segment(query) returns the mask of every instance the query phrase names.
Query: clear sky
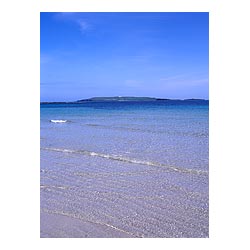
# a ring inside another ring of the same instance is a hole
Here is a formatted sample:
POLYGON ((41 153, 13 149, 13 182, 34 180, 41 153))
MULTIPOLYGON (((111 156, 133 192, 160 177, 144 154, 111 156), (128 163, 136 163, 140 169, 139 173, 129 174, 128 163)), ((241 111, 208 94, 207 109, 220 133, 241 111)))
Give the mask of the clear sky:
POLYGON ((40 45, 41 61, 40 67, 41 101, 70 101, 99 96, 143 96, 178 99, 193 98, 201 98, 208 99, 208 69, 209 63, 208 59, 209 33, 209 13, 159 13, 154 12, 150 13, 79 13, 75 12, 51 13, 41 13, 40 45))

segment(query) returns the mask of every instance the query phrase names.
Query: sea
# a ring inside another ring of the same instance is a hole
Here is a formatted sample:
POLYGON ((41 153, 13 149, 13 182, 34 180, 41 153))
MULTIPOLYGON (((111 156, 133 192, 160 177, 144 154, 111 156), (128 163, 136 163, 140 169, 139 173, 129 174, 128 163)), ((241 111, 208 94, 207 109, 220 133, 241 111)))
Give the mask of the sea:
POLYGON ((40 105, 40 238, 187 238, 209 238, 209 102, 202 100, 160 100, 156 101, 101 101, 77 103, 64 103, 60 104, 46 103, 40 105))

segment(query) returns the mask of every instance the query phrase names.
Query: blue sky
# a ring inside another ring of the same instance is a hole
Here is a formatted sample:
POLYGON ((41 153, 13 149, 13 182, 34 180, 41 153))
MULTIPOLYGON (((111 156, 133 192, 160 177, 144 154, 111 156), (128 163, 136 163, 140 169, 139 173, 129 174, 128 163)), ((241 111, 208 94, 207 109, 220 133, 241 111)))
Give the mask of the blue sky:
POLYGON ((209 13, 153 13, 79 13, 75 12, 53 13, 44 13, 40 17, 40 67, 41 101, 70 101, 97 96, 143 96, 178 99, 193 98, 203 98, 208 99, 208 73, 209 13))

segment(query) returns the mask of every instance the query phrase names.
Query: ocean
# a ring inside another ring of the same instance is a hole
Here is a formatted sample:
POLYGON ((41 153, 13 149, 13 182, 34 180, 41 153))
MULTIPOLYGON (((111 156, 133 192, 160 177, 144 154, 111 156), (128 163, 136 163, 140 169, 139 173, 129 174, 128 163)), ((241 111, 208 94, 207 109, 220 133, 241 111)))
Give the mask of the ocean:
POLYGON ((44 238, 64 237, 85 238, 135 237, 178 238, 209 238, 209 106, 207 101, 192 100, 190 101, 133 101, 95 102, 55 104, 40 104, 40 111, 40 189, 40 209, 41 213, 40 236, 44 238))

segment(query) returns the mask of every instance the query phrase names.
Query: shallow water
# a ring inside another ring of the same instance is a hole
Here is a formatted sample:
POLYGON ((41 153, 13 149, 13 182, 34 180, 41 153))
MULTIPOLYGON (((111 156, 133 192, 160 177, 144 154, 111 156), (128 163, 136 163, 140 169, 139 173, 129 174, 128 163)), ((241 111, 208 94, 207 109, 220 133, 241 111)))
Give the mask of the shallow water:
POLYGON ((73 104, 47 104, 41 105, 41 237, 208 237, 208 104, 200 103, 193 104, 182 102, 116 102, 73 104), (67 120, 67 123, 54 123, 49 120, 67 120))

